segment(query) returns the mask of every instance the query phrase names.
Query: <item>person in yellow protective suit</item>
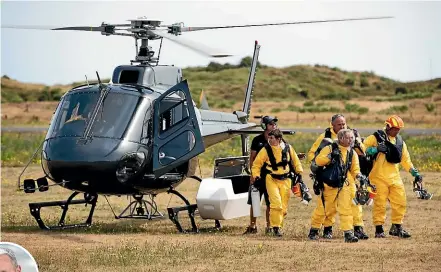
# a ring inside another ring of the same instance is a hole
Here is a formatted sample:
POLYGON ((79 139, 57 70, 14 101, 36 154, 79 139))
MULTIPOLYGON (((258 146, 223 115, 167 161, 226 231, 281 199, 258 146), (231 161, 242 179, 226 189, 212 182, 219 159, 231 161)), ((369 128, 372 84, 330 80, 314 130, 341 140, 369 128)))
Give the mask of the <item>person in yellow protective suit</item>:
POLYGON ((270 224, 273 229, 273 234, 276 236, 282 236, 281 228, 283 223, 283 220, 287 213, 289 199, 290 195, 291 181, 289 177, 290 168, 288 164, 290 162, 295 170, 295 173, 301 176, 303 169, 299 159, 293 147, 286 143, 282 142, 283 134, 278 128, 269 133, 268 138, 269 145, 267 145, 259 151, 253 163, 251 170, 252 174, 251 181, 253 183, 260 178, 261 170, 262 167, 265 163, 269 174, 266 175, 266 188, 269 196, 270 208, 270 224))
MULTIPOLYGON (((325 130, 325 132, 319 135, 319 136, 312 146, 308 153, 308 161, 314 164, 314 158, 318 149, 324 147, 321 145, 328 144, 322 139, 327 138, 333 140, 337 140, 337 133, 342 129, 347 129, 347 126, 345 118, 342 114, 334 114, 331 119, 331 126, 325 130)), ((351 203, 351 207, 352 211, 354 228, 354 234, 357 238, 362 239, 368 239, 369 237, 364 231, 363 226, 364 228, 362 205, 356 205, 355 203, 351 203)), ((323 238, 328 239, 332 239, 332 227, 335 222, 335 213, 333 214, 327 214, 323 223, 323 238)), ((359 134, 355 131, 354 135, 356 140, 354 142, 355 146, 354 150, 356 151, 358 155, 364 155, 365 149, 359 134)), ((356 191, 356 187, 355 182, 351 182, 351 193, 352 197, 355 197, 356 191)), ((354 177, 350 174, 347 177, 353 181, 354 177)), ((319 212, 316 208, 316 212, 319 212)))
POLYGON ((327 166, 327 169, 336 169, 333 167, 342 167, 337 176, 329 171, 324 171, 316 177, 324 182, 322 196, 318 198, 317 206, 312 215, 310 232, 308 236, 311 240, 315 240, 319 239, 319 230, 325 219, 330 214, 333 218, 337 212, 340 218, 340 227, 344 232, 345 242, 358 242, 358 238, 353 234, 353 218, 351 205, 353 196, 351 188, 355 182, 354 179, 349 179, 350 174, 361 182, 367 182, 367 180, 360 172, 358 157, 351 146, 354 141, 354 134, 352 130, 348 129, 340 129, 337 135, 338 140, 331 145, 324 147, 316 157, 315 160, 318 166, 327 166))
POLYGON ((403 238, 408 238, 412 236, 402 228, 403 219, 406 212, 406 195, 403 183, 400 176, 399 169, 399 163, 408 172, 422 185, 422 178, 418 171, 413 165, 406 145, 398 133, 405 126, 403 121, 398 115, 391 115, 385 122, 386 126, 384 130, 380 130, 366 138, 364 142, 367 154, 374 157, 373 167, 369 175, 370 182, 376 186, 377 193, 373 207, 373 222, 376 227, 375 238, 381 238, 386 237, 383 228, 386 217, 386 202, 389 201, 391 208, 391 217, 392 225, 389 234, 403 238), (395 153, 396 158, 391 157, 395 153), (393 148, 396 148, 394 153, 393 148))

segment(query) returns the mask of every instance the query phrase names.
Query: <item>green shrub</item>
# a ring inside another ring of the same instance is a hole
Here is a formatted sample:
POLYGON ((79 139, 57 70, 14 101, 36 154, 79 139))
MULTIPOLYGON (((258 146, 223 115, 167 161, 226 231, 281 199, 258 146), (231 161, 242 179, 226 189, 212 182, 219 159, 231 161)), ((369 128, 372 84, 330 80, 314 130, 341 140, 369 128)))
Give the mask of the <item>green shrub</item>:
POLYGON ((432 112, 436 109, 436 105, 433 103, 426 103, 425 105, 426 109, 428 112, 432 112))
POLYGON ((344 83, 344 85, 349 86, 353 86, 355 82, 354 78, 352 78, 348 77, 348 79, 347 77, 344 83))
POLYGON ((403 94, 407 94, 408 92, 406 88, 404 87, 398 87, 395 89, 395 93, 396 95, 403 94))
POLYGON ((399 106, 392 106, 385 110, 380 111, 380 113, 385 114, 386 114, 404 113, 408 111, 408 106, 406 105, 401 105, 399 106))
POLYGON ((345 103, 345 111, 347 112, 351 112, 355 113, 364 114, 368 112, 369 110, 368 108, 359 106, 358 104, 345 103))
POLYGON ((365 77, 361 77, 360 80, 360 86, 363 87, 368 87, 369 85, 368 79, 365 77))
POLYGON ((306 107, 315 105, 314 104, 314 102, 312 101, 308 101, 304 102, 303 106, 306 107))

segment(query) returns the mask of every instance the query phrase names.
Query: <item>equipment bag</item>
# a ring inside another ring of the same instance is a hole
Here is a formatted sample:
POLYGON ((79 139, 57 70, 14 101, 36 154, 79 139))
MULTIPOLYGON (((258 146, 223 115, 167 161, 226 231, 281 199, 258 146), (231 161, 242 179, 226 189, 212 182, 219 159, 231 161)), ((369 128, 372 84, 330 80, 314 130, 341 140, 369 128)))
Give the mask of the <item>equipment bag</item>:
POLYGON ((388 140, 386 135, 384 131, 382 130, 379 130, 373 134, 376 138, 378 143, 382 143, 384 142, 387 148, 387 152, 385 153, 386 157, 386 160, 390 163, 395 163, 393 164, 399 163, 401 162, 403 145, 403 141, 400 135, 396 135, 396 144, 394 144, 388 140))
MULTIPOLYGON (((352 162, 353 150, 348 151, 346 164, 343 165, 341 162, 341 154, 339 154, 338 158, 330 161, 332 162, 323 168, 318 170, 316 174, 316 179, 320 182, 322 182, 333 188, 339 188, 343 187, 344 183, 346 180, 348 170, 351 168, 352 162)), ((336 149, 338 149, 338 144, 333 142, 332 147, 332 153, 336 149)))

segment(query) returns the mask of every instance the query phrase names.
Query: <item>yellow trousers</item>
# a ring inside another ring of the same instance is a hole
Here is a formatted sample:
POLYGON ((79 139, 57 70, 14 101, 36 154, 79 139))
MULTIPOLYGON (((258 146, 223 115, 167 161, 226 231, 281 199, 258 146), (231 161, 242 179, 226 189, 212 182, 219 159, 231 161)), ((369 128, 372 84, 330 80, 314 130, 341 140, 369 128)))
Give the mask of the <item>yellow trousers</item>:
POLYGON ((374 225, 382 225, 385 223, 386 215, 386 204, 389 199, 391 209, 391 218, 392 224, 402 224, 404 216, 406 212, 406 195, 403 183, 400 178, 399 180, 387 181, 380 179, 372 178, 371 183, 376 186, 377 193, 374 200, 373 209, 373 221, 374 225))
MULTIPOLYGON (((353 220, 353 225, 356 226, 364 226, 363 219, 363 213, 362 206, 360 205, 355 205, 351 200, 351 205, 353 220)), ((329 227, 334 225, 335 222, 336 210, 334 214, 327 214, 323 223, 324 228, 325 227, 329 227)), ((356 187, 355 183, 350 185, 351 195, 351 199, 355 197, 356 191, 356 187)))
POLYGON ((324 184, 324 190, 323 194, 325 203, 324 207, 322 202, 321 195, 318 198, 317 205, 312 215, 311 222, 311 227, 319 230, 327 217, 332 222, 331 226, 335 221, 335 217, 338 211, 340 219, 340 228, 342 231, 353 230, 353 221, 352 210, 351 206, 352 200, 351 196, 352 196, 350 185, 344 185, 338 193, 339 189, 330 187, 324 184))
POLYGON ((282 180, 274 179, 270 175, 266 175, 266 188, 268 193, 270 204, 270 223, 271 227, 282 227, 283 220, 287 213, 288 205, 290 194, 290 190, 291 180, 289 179, 282 180))

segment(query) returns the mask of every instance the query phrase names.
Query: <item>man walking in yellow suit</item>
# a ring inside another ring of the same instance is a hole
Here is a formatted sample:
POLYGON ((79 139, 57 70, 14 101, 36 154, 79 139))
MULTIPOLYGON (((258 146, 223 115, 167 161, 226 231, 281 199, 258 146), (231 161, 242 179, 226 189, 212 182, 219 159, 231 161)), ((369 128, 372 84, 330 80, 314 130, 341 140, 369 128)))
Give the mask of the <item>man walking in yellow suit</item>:
POLYGON ((386 204, 389 200, 391 208, 391 217, 392 225, 389 234, 403 238, 408 238, 412 236, 403 229, 402 225, 404 216, 406 212, 406 195, 403 183, 400 176, 399 169, 399 164, 417 180, 422 187, 422 178, 418 171, 413 165, 406 145, 398 133, 405 126, 403 121, 398 115, 391 115, 385 122, 386 126, 384 130, 380 130, 365 139, 366 153, 371 156, 375 156, 373 167, 369 175, 370 182, 376 186, 377 193, 373 207, 373 222, 376 227, 375 238, 385 238, 383 226, 386 218, 386 204))
POLYGON ((253 163, 251 170, 252 172, 251 181, 253 184, 255 180, 260 178, 261 170, 262 166, 266 163, 269 174, 266 175, 266 188, 269 196, 270 208, 270 224, 273 229, 274 236, 282 236, 281 228, 283 224, 283 220, 287 213, 289 199, 290 195, 291 181, 289 177, 290 168, 288 164, 291 163, 294 169, 296 174, 300 175, 303 173, 303 169, 299 159, 293 147, 286 143, 282 142, 283 134, 278 128, 269 133, 268 138, 269 145, 267 145, 259 151, 253 163))
MULTIPOLYGON (((324 138, 328 138, 332 140, 337 140, 337 133, 342 129, 346 129, 347 127, 345 117, 341 114, 334 114, 331 119, 331 127, 327 128, 325 132, 320 135, 312 146, 308 153, 308 161, 312 163, 316 152, 322 143, 324 138)), ((357 238, 362 239, 368 239, 369 237, 364 231, 363 226, 364 228, 362 206, 352 203, 351 206, 353 217, 354 230, 354 234, 357 238)), ((328 239, 332 239, 332 228, 335 222, 335 213, 331 214, 326 214, 323 224, 323 238, 328 239)), ((365 152, 365 148, 358 133, 355 137, 356 148, 354 150, 359 154, 365 152)), ((355 181, 350 188, 352 197, 356 196, 355 195, 356 191, 355 181)), ((348 179, 354 179, 353 175, 348 175, 348 179)))
POLYGON ((346 129, 342 129, 337 133, 338 141, 331 145, 324 147, 317 156, 315 160, 318 166, 329 168, 321 173, 319 178, 323 183, 323 189, 322 196, 318 198, 317 206, 313 213, 311 220, 311 229, 308 238, 312 240, 318 240, 319 236, 318 231, 326 217, 338 213, 340 218, 340 228, 344 233, 344 238, 345 242, 358 242, 358 238, 353 234, 353 219, 351 205, 353 196, 351 190, 351 186, 355 183, 354 179, 349 179, 350 174, 361 182, 367 182, 366 178, 361 175, 359 166, 358 157, 352 149, 351 146, 354 140, 354 135, 352 130, 346 129), (329 169, 335 169, 335 167, 340 167, 340 171, 336 177, 333 170, 329 171, 329 169))

